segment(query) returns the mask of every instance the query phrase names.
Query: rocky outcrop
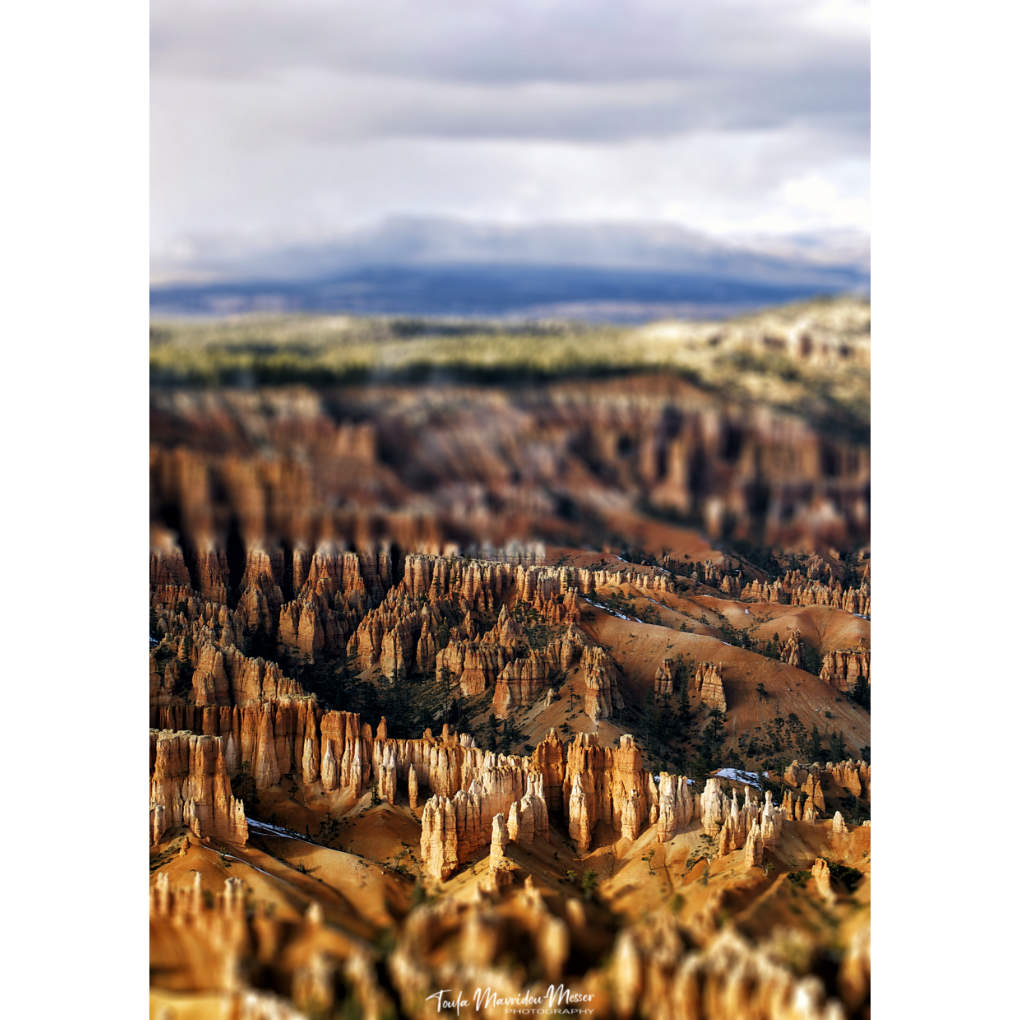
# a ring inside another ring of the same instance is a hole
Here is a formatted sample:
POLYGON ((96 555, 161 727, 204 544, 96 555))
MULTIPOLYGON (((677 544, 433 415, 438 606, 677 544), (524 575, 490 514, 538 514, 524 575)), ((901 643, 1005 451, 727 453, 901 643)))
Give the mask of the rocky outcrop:
POLYGON ((496 682, 493 704, 493 710, 497 717, 504 718, 514 707, 531 705, 547 687, 551 675, 547 653, 534 651, 525 658, 512 660, 502 669, 496 682))
POLYGON ((487 888, 496 891, 507 886, 513 881, 514 864, 505 854, 511 838, 502 813, 493 816, 489 851, 487 888))
POLYGON ((283 551, 277 548, 272 553, 255 544, 247 550, 245 570, 240 582, 240 593, 237 610, 247 633, 259 633, 268 637, 274 634, 284 600, 282 590, 276 578, 283 576, 283 551))
MULTIPOLYGON (((640 752, 628 736, 618 746, 604 748, 583 734, 566 746, 551 732, 529 759, 491 754, 447 729, 437 738, 430 733, 415 741, 390 738, 383 720, 374 733, 351 713, 314 713, 306 704, 299 716, 309 727, 301 769, 313 768, 315 740, 334 758, 333 747, 348 758, 347 777, 365 775, 352 759, 363 752, 370 769, 366 778, 386 800, 399 798, 404 782, 410 795, 420 784, 432 793, 422 808, 420 849, 424 875, 433 884, 448 880, 468 860, 488 853, 488 864, 475 903, 449 907, 459 912, 456 926, 472 944, 464 953, 479 962, 496 960, 512 929, 487 910, 486 897, 511 897, 520 868, 509 857, 511 842, 525 847, 549 836, 550 826, 545 784, 559 780, 567 831, 582 852, 592 848, 601 830, 629 841, 638 838, 648 825, 655 825, 657 841, 665 843, 701 815, 703 829, 716 838, 718 855, 736 854, 749 872, 766 865, 769 848, 779 845, 785 812, 773 804, 771 790, 761 795, 746 784, 741 790, 717 777, 710 778, 696 801, 685 778, 660 772, 657 782, 642 766, 640 752)), ((693 1001, 687 970, 703 950, 676 952, 674 968, 662 970, 660 959, 636 928, 627 928, 628 937, 617 944, 607 971, 615 988, 657 989, 655 998, 686 1009, 693 1001)), ((575 938, 583 939, 584 911, 577 903, 564 920, 552 914, 526 882, 512 923, 533 931, 553 973, 560 973, 575 938)), ((839 778, 846 783, 861 782, 861 764, 847 762, 822 766, 793 764, 786 770, 787 792, 804 799, 804 821, 815 807, 798 786, 839 778)), ((438 922, 434 907, 425 907, 420 921, 407 920, 407 931, 393 957, 398 987, 415 971, 404 951, 413 943, 418 924, 438 922)), ((273 725, 256 736, 267 747, 272 746, 278 769, 287 759, 287 741, 277 743, 276 718, 267 712, 257 714, 261 726, 273 725)), ((315 986, 315 958, 310 957, 294 972, 303 994, 315 986)), ((185 742, 204 741, 205 753, 224 745, 224 736, 169 735, 185 742)), ((827 863, 815 864, 812 881, 825 899, 827 863)), ((861 967, 847 969, 845 982, 859 996, 861 967)), ((165 893, 153 892, 154 911, 164 910, 165 893)), ((336 761, 324 770, 336 772, 338 786, 345 767, 336 761)), ((833 835, 840 835, 841 817, 832 824, 833 835)), ((244 709, 222 709, 227 719, 244 709)), ((599 983, 603 972, 594 972, 587 980, 599 983)), ((226 778, 223 754, 218 770, 226 778)), ((203 709, 218 718, 221 710, 203 709)))
POLYGON ((207 539, 207 550, 197 555, 194 569, 189 571, 179 550, 164 543, 154 550, 150 565, 154 606, 188 621, 210 623, 210 616, 216 614, 221 629, 229 619, 229 634, 216 633, 216 640, 243 648, 248 639, 257 639, 262 646, 275 644, 280 650, 312 662, 323 655, 337 655, 342 651, 348 636, 367 608, 372 595, 364 574, 379 574, 380 563, 384 564, 383 575, 388 578, 383 551, 359 553, 339 550, 330 543, 322 543, 311 558, 296 548, 289 563, 280 547, 266 548, 258 540, 248 546, 243 572, 231 578, 227 558, 222 549, 207 539), (285 599, 284 588, 294 593, 291 599, 285 599))
POLYGON ((803 658, 801 647, 801 636, 799 631, 794 630, 780 647, 780 660, 790 665, 798 668, 802 666, 803 658))
POLYGON ((446 750, 461 749, 456 789, 434 770, 429 783, 433 789, 442 788, 447 792, 435 792, 423 806, 421 849, 427 875, 434 879, 443 880, 484 845, 491 832, 492 820, 496 815, 509 816, 508 837, 516 842, 530 843, 537 837, 547 837, 549 830, 548 808, 544 799, 542 774, 530 771, 528 760, 499 755, 462 745, 454 745, 446 750))
POLYGON ((867 762, 848 759, 841 762, 816 763, 805 765, 796 760, 784 771, 783 780, 785 787, 782 802, 782 813, 787 819, 813 821, 827 813, 830 801, 835 805, 842 804, 856 813, 870 803, 871 787, 871 767, 867 762))
MULTIPOLYGON (((211 602, 202 606, 192 601, 196 618, 185 618, 186 609, 172 619, 165 611, 160 617, 165 635, 160 643, 150 651, 150 673, 154 704, 166 704, 179 700, 201 707, 212 705, 245 705, 306 696, 300 684, 285 675, 277 663, 243 654, 232 641, 243 639, 232 625, 225 607, 221 607, 223 624, 207 620, 204 609, 213 609, 211 602)), ((183 599, 181 606, 188 606, 188 601, 183 599)))
POLYGON ((662 661, 656 670, 653 683, 653 691, 656 696, 668 698, 673 696, 676 673, 675 660, 667 658, 662 661))
POLYGON ((347 644, 347 652, 359 670, 379 669, 383 676, 399 681, 411 675, 429 673, 435 666, 438 647, 436 636, 440 618, 435 608, 427 604, 421 605, 398 589, 392 589, 383 604, 369 611, 361 620, 347 644))
POLYGON ((372 779, 372 736, 356 714, 321 710, 311 697, 239 706, 199 706, 176 704, 159 707, 155 714, 159 728, 193 731, 223 738, 226 767, 231 777, 243 773, 250 775, 257 790, 272 788, 288 775, 304 784, 320 783, 325 792, 347 787, 359 794, 372 779))
POLYGON ((821 770, 822 777, 830 783, 833 790, 840 797, 850 795, 870 803, 871 785, 871 765, 863 761, 854 761, 849 759, 839 763, 827 763, 821 770))
MULTIPOLYGON (((805 419, 760 406, 754 412, 674 378, 612 379, 596 385, 570 378, 541 387, 500 390, 449 385, 437 388, 445 399, 434 401, 432 387, 387 388, 366 383, 337 405, 314 390, 249 392, 154 387, 151 440, 152 503, 185 550, 198 547, 201 536, 224 547, 233 522, 245 546, 309 550, 323 537, 338 533, 362 543, 378 528, 406 549, 443 551, 450 544, 452 520, 460 524, 457 541, 480 545, 488 536, 502 542, 522 530, 554 539, 565 530, 554 526, 559 492, 593 507, 648 503, 685 512, 711 532, 781 543, 816 537, 853 545, 868 536, 868 449, 864 440, 829 435, 805 419)), ((284 596, 300 587, 301 577, 287 558, 284 596)), ((810 335, 812 350, 821 349, 818 329, 811 329, 791 349, 800 350, 810 335)), ((194 556, 184 557, 197 586, 194 556)))
POLYGON ((569 797, 569 790, 566 786, 567 748, 555 729, 550 729, 546 736, 536 748, 531 757, 532 770, 542 776, 544 795, 550 810, 558 815, 563 815, 565 806, 564 789, 569 797))
POLYGON ((446 670, 459 685, 461 694, 465 697, 473 697, 495 686, 496 680, 507 661, 505 651, 498 645, 479 642, 453 641, 439 652, 436 658, 437 678, 446 670))
POLYGON ((150 843, 158 844, 166 833, 184 825, 196 836, 243 844, 247 841, 248 831, 243 802, 233 796, 224 753, 224 742, 222 738, 185 732, 150 731, 150 843))
MULTIPOLYGON (((847 865, 858 865, 871 769, 856 761, 797 766, 781 797, 711 781, 702 793, 681 776, 648 773, 632 740, 601 748, 590 736, 567 744, 553 732, 528 756, 494 754, 447 727, 411 737, 406 721, 421 709, 443 718, 508 717, 546 697, 548 719, 596 730, 572 711, 576 691, 593 721, 621 718, 620 693, 648 684, 660 698, 676 697, 678 673, 664 646, 625 680, 613 659, 619 625, 592 604, 641 593, 671 606, 659 614, 675 624, 679 595, 745 597, 827 609, 800 617, 832 621, 854 636, 866 628, 835 613, 871 613, 866 558, 844 555, 868 536, 868 448, 852 429, 824 430, 792 405, 777 411, 768 392, 754 409, 672 373, 586 378, 552 376, 535 385, 499 387, 433 379, 430 386, 376 381, 229 386, 161 385, 156 371, 151 407, 151 781, 153 981, 167 986, 153 1013, 211 1011, 245 1020, 334 1014, 418 1015, 435 989, 488 987, 501 996, 562 981, 593 996, 593 1014, 834 1019, 840 1010, 825 995, 842 995, 848 1016, 865 1016, 870 958, 865 944, 844 945, 862 915, 838 895, 826 960, 764 944, 757 950, 727 929, 724 910, 758 935, 766 919, 754 904, 784 869, 809 867, 817 852, 847 865), (368 891, 330 900, 315 875, 274 867, 272 910, 259 881, 245 894, 215 844, 243 841, 246 825, 242 788, 251 814, 298 828, 348 817, 341 839, 368 891), (819 549, 820 556, 790 555, 786 574, 722 555, 683 564, 688 538, 663 520, 671 513, 735 543, 819 549), (408 910, 412 879, 371 862, 372 826, 415 827, 429 895, 408 910), (419 684, 394 726, 324 708, 295 678, 331 698, 364 694, 364 684, 419 684), (377 905, 363 906, 377 877, 396 917, 392 953, 373 945, 377 905), (642 859, 663 894, 632 896, 615 876, 645 880, 642 859), (580 551, 596 535, 625 535, 633 550, 580 551), (598 855, 580 866, 563 858, 562 835, 598 855), (553 565, 539 544, 514 551, 514 535, 545 537, 553 565), (476 861, 449 896, 434 886, 476 861), (567 876, 591 863, 600 884, 567 876), (715 846, 689 830, 703 816, 715 846), (554 696, 562 681, 570 693, 570 711, 554 696), (186 859, 170 858, 171 835, 186 859)), ((866 357, 866 305, 835 302, 728 323, 647 327, 677 331, 670 350, 695 342, 710 369, 717 351, 774 351, 821 372, 866 357)), ((326 336, 378 331, 365 349, 401 359, 422 347, 408 323, 329 321, 326 336)), ((720 664, 704 663, 692 700, 742 723, 739 685, 720 664)), ((871 665, 848 648, 836 650, 820 670, 834 687, 846 691, 871 665)), ((795 667, 814 653, 789 636, 778 654, 795 667)), ((242 347, 242 358, 265 365, 262 340, 242 347)), ((824 896, 824 868, 816 862, 809 896, 824 896)), ((161 326, 154 333, 154 366, 170 344, 161 326)), ((857 371, 832 389, 856 400, 857 371)), ((319 342, 300 325, 295 357, 319 342)))
POLYGON ((506 849, 510 841, 510 836, 502 813, 497 813, 492 820, 492 824, 489 857, 489 864, 490 870, 495 870, 503 862, 506 849))
POLYGON ((682 831, 692 821, 695 814, 695 806, 689 783, 685 776, 675 776, 665 773, 660 773, 657 791, 659 796, 655 805, 657 813, 657 838, 660 843, 668 842, 678 831, 682 831))
POLYGON ((150 563, 149 576, 151 589, 154 595, 169 589, 187 589, 191 587, 191 578, 181 549, 174 537, 173 533, 164 528, 153 527, 150 534, 150 563))
POLYGON ((588 808, 588 801, 580 774, 574 774, 571 783, 568 805, 568 829, 569 835, 576 845, 579 851, 584 852, 588 850, 591 844, 593 825, 588 808))
POLYGON ((721 781, 715 778, 708 778, 705 787, 700 796, 701 809, 700 814, 703 830, 710 836, 716 836, 723 826, 728 810, 728 804, 721 781))
POLYGON ((408 765, 408 775, 407 780, 409 805, 412 811, 416 811, 418 807, 418 787, 416 770, 413 764, 408 765))
POLYGON ((635 840, 642 829, 642 801, 637 789, 632 788, 626 795, 621 815, 621 838, 629 840, 635 840))
POLYGON ((801 789, 816 801, 816 805, 820 810, 825 811, 825 798, 823 787, 828 789, 837 800, 850 795, 863 801, 870 801, 871 783, 871 766, 867 762, 848 759, 841 762, 803 764, 796 760, 789 765, 783 774, 783 782, 788 786, 801 789))
POLYGON ((870 686, 870 650, 862 646, 855 649, 832 650, 823 656, 820 678, 843 691, 852 691, 862 677, 870 686))
POLYGON ((510 837, 515 843, 530 844, 536 839, 547 839, 549 835, 549 821, 548 808, 544 795, 544 781, 541 774, 532 773, 528 776, 526 792, 523 797, 511 805, 508 829, 510 837))
POLYGON ((445 880, 453 874, 459 864, 458 857, 457 821, 454 805, 451 800, 445 797, 431 797, 424 805, 421 821, 422 827, 421 843, 420 847, 424 874, 434 880, 445 880))
POLYGON ((752 823, 744 845, 744 864, 747 869, 762 866, 764 858, 764 840, 756 817, 752 823))
POLYGON ((744 586, 740 593, 741 600, 755 602, 781 602, 785 593, 779 581, 768 583, 756 579, 744 586))
POLYGON ((746 866, 753 867, 762 863, 764 850, 777 844, 781 834, 784 815, 782 808, 774 804, 771 791, 767 789, 761 802, 749 786, 745 786, 743 804, 739 801, 736 789, 732 789, 728 799, 721 779, 710 777, 701 796, 701 824, 706 835, 717 838, 717 849, 720 856, 744 849, 746 866))
POLYGON ((619 671, 614 661, 601 646, 585 646, 581 656, 581 672, 584 683, 584 711, 591 719, 596 720, 612 716, 615 710, 624 707, 619 688, 619 671))
POLYGON ((692 700, 699 701, 710 709, 717 709, 725 714, 727 708, 727 704, 720 667, 716 663, 703 663, 698 664, 692 683, 692 700))
POLYGON ((774 805, 771 791, 766 791, 763 805, 759 815, 760 829, 764 846, 771 847, 778 843, 783 827, 783 814, 781 808, 774 805))
POLYGON ((622 735, 617 748, 602 748, 590 734, 577 734, 567 750, 567 759, 563 785, 564 800, 568 806, 568 831, 581 849, 589 848, 596 825, 602 821, 615 833, 623 834, 625 809, 627 830, 634 835, 640 831, 648 817, 648 777, 642 766, 641 754, 631 735, 622 735))
MULTIPOLYGON (((660 773, 658 784, 643 767, 640 752, 630 736, 621 737, 618 747, 602 748, 592 735, 579 735, 567 746, 551 731, 529 758, 493 754, 476 747, 471 739, 448 731, 411 740, 390 738, 383 719, 374 734, 354 713, 322 712, 311 698, 241 706, 168 705, 158 709, 159 725, 170 730, 189 729, 221 740, 224 776, 248 776, 258 792, 289 782, 310 793, 343 793, 353 799, 371 787, 380 799, 395 804, 405 801, 415 809, 430 801, 449 800, 454 810, 453 846, 461 864, 483 845, 495 814, 503 813, 512 840, 526 843, 549 833, 550 814, 565 815, 565 828, 579 846, 589 849, 601 824, 607 837, 635 839, 651 824, 657 827, 657 839, 666 843, 700 815, 705 832, 719 839, 723 854, 744 846, 753 818, 746 802, 742 809, 715 778, 695 800, 686 779, 660 773)), ((847 762, 822 766, 793 763, 783 777, 789 784, 779 805, 773 808, 769 793, 757 821, 766 845, 780 820, 811 821, 826 813, 825 784, 835 797, 868 795, 871 770, 863 763, 847 762)), ((434 802, 429 815, 433 827, 438 809, 434 802)))
POLYGON ((834 902, 836 897, 831 885, 831 875, 828 863, 824 858, 817 858, 811 870, 812 877, 816 890, 823 900, 828 903, 834 902))
POLYGON ((311 662, 340 654, 348 643, 354 626, 369 607, 370 601, 390 574, 389 556, 386 548, 358 553, 339 549, 332 543, 321 543, 309 560, 299 548, 293 552, 292 578, 296 592, 294 599, 280 606, 277 636, 280 646, 311 662))
POLYGON ((758 820, 758 803, 751 799, 751 789, 747 786, 743 806, 739 805, 736 790, 732 791, 728 810, 725 814, 718 835, 718 854, 724 855, 740 849, 744 846, 752 827, 758 820))
POLYGON ((867 618, 871 616, 870 590, 867 584, 857 587, 846 587, 838 580, 821 581, 808 579, 800 572, 788 572, 782 577, 771 582, 763 582, 756 579, 745 584, 740 591, 740 598, 744 601, 777 603, 798 606, 827 606, 867 618))
POLYGON ((383 748, 378 757, 378 764, 374 763, 374 770, 376 777, 376 788, 377 796, 382 800, 392 804, 396 803, 397 791, 397 749, 393 744, 388 744, 384 741, 377 741, 375 746, 383 748))

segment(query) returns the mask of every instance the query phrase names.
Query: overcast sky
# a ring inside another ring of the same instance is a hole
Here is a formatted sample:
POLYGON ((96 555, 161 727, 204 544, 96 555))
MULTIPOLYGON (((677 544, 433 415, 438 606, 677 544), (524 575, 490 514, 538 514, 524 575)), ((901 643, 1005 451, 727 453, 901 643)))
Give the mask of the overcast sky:
POLYGON ((395 215, 447 216, 513 224, 557 220, 669 222, 718 235, 868 228, 869 45, 867 4, 848 0, 360 0, 152 0, 152 245, 154 257, 184 261, 212 238, 256 246, 322 240, 395 215))

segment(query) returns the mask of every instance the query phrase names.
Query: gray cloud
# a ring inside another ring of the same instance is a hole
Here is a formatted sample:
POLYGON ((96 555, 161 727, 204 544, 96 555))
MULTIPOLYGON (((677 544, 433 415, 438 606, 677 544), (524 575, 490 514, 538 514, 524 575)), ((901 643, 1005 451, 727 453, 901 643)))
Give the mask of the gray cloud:
POLYGON ((718 68, 745 73, 799 65, 856 68, 867 61, 868 43, 858 12, 866 10, 865 4, 779 0, 767 4, 754 0, 663 0, 560 0, 515 0, 501 3, 454 0, 375 0, 371 3, 329 0, 264 0, 196 2, 192 0, 155 0, 152 6, 152 64, 159 73, 257 77, 285 69, 317 67, 339 72, 357 71, 436 80, 515 83, 539 81, 617 82, 697 76, 718 68))
POLYGON ((476 0, 383 0, 373 3, 153 0, 152 17, 153 250, 186 249, 200 234, 296 240, 320 237, 402 213, 516 221, 619 219, 672 222, 712 231, 777 231, 866 225, 869 94, 866 8, 852 0, 609 2, 605 0, 476 0))
POLYGON ((761 75, 750 90, 738 78, 709 76, 697 79, 585 84, 546 82, 507 86, 471 86, 396 80, 381 88, 375 80, 313 76, 291 81, 289 93, 305 95, 301 103, 279 102, 269 88, 258 130, 319 142, 356 137, 425 137, 471 139, 538 139, 590 143, 672 136, 698 131, 759 131, 812 122, 832 135, 846 134, 858 145, 867 134, 867 111, 860 108, 860 96, 867 96, 868 74, 863 68, 858 73, 819 71, 808 89, 798 73, 778 71, 761 75))

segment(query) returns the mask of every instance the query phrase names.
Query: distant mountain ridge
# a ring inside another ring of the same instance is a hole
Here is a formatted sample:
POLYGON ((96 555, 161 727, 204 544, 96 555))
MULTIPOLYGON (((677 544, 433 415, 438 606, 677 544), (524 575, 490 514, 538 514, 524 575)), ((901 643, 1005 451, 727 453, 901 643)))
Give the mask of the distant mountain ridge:
POLYGON ((510 226, 435 219, 400 218, 326 242, 256 249, 219 240, 195 245, 201 256, 157 261, 158 276, 172 278, 150 288, 152 315, 217 315, 250 312, 347 312, 368 314, 591 318, 630 322, 667 315, 721 315, 766 304, 822 295, 868 290, 867 239, 842 236, 831 243, 824 237, 754 239, 740 246, 670 225, 602 224, 557 224, 510 226))

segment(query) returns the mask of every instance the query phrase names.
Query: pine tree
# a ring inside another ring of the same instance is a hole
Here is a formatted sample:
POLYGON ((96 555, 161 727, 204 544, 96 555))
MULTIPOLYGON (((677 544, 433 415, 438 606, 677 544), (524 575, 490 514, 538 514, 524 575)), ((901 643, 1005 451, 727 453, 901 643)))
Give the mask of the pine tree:
POLYGON ((676 711, 678 727, 683 735, 681 739, 686 739, 687 732, 693 717, 685 668, 680 668, 677 672, 676 684, 678 701, 676 711))
POLYGON ((440 684, 443 700, 444 716, 448 716, 451 712, 454 699, 453 692, 452 673, 446 665, 441 667, 439 675, 440 684))
POLYGON ((710 710, 707 723, 702 733, 701 750, 703 756, 709 763, 717 760, 725 740, 725 716, 718 708, 710 710))
POLYGON ((842 730, 837 734, 833 734, 830 739, 831 755, 831 760, 835 762, 841 761, 845 758, 847 753, 845 736, 842 730))
POLYGON ((858 677, 851 694, 852 699, 870 713, 870 684, 863 675, 858 677))
POLYGON ((816 724, 812 728, 810 739, 810 757, 813 762, 817 762, 823 760, 824 756, 824 752, 821 735, 816 724))

